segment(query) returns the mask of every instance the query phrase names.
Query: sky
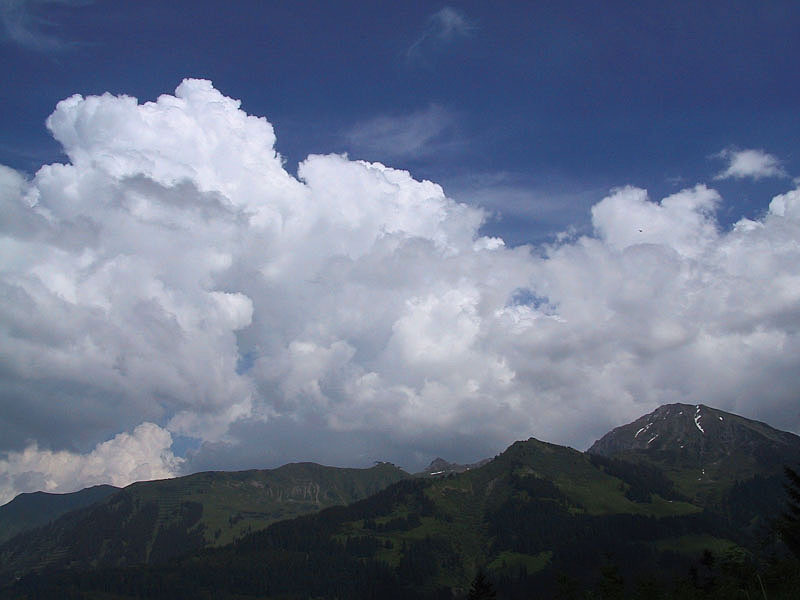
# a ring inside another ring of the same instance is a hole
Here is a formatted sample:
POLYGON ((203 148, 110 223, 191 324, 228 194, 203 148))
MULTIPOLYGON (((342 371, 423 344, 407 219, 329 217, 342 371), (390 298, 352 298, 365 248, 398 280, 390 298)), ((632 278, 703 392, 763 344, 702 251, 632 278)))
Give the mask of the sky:
POLYGON ((515 440, 534 437, 584 450, 607 431, 670 402, 702 403, 800 433, 800 79, 800 6, 795 2, 504 2, 291 2, 0 0, 0 498, 0 504, 28 491, 66 492, 101 483, 122 484, 213 469, 270 468, 296 460, 362 468, 382 459, 416 472, 437 456, 467 463, 497 454, 515 440))

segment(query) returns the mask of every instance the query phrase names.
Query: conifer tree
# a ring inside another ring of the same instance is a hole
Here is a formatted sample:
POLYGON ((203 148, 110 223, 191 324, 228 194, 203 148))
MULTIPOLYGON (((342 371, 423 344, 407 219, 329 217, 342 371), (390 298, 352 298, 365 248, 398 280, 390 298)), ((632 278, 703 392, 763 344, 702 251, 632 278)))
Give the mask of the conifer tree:
POLYGON ((486 577, 485 573, 480 569, 472 582, 470 590, 466 600, 496 600, 496 593, 492 584, 486 577))
POLYGON ((788 496, 786 510, 778 522, 777 528, 780 535, 786 545, 796 557, 800 558, 800 474, 787 466, 784 469, 788 482, 784 486, 788 496))

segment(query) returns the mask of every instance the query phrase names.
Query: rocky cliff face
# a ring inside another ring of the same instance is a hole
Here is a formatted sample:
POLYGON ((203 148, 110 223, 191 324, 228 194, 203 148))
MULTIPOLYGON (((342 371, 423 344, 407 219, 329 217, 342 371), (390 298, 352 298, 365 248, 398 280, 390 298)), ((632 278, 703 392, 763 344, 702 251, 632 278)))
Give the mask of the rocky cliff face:
POLYGON ((465 464, 452 463, 445 460, 440 457, 436 457, 419 475, 434 476, 446 475, 452 473, 461 473, 473 469, 478 468, 488 463, 492 459, 484 459, 475 463, 465 464))

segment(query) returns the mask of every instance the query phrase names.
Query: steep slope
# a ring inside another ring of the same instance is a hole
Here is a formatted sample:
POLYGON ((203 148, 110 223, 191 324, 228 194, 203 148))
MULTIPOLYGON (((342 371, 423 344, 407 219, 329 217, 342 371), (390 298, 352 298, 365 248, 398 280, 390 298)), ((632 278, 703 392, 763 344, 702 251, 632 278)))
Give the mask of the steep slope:
POLYGON ((93 506, 66 514, 51 524, 19 535, 0 546, 0 577, 18 576, 31 570, 47 567, 91 567, 99 565, 121 565, 163 561, 199 548, 224 544, 276 521, 316 511, 329 506, 344 504, 366 497, 409 475, 390 463, 381 463, 369 469, 343 469, 308 463, 286 465, 277 469, 236 472, 208 472, 167 480, 135 483, 93 506))
POLYGON ((57 494, 42 492, 26 493, 20 494, 8 503, 0 507, 0 544, 20 533, 48 523, 66 513, 101 501, 120 489, 109 485, 98 485, 75 492, 63 494, 57 494))
POLYGON ((800 436, 777 430, 766 424, 703 405, 672 404, 663 406, 631 423, 614 429, 592 445, 588 453, 638 462, 645 462, 662 469, 676 484, 681 492, 701 500, 718 499, 720 494, 737 481, 744 481, 756 476, 780 475, 784 465, 800 461, 800 436))
POLYGON ((99 571, 93 574, 44 576, 18 584, 41 590, 50 586, 63 590, 75 584, 86 590, 116 590, 122 595, 146 588, 148 597, 238 598, 253 597, 432 598, 463 594, 478 567, 485 567, 504 590, 516 589, 551 591, 557 572, 591 580, 608 556, 626 569, 670 569, 669 564, 686 565, 688 559, 681 559, 681 545, 690 537, 718 548, 734 546, 733 533, 689 502, 667 499, 655 492, 637 501, 625 495, 632 487, 644 485, 640 471, 615 469, 575 450, 532 439, 516 443, 483 467, 441 477, 403 480, 362 501, 289 521, 283 521, 239 540, 236 544, 190 557, 173 566, 99 571), (667 567, 657 561, 666 557, 667 567))
POLYGON ((418 476, 428 476, 433 477, 451 474, 452 473, 459 473, 478 468, 488 463, 491 459, 484 459, 475 463, 463 464, 449 462, 437 456, 422 472, 415 474, 418 476))

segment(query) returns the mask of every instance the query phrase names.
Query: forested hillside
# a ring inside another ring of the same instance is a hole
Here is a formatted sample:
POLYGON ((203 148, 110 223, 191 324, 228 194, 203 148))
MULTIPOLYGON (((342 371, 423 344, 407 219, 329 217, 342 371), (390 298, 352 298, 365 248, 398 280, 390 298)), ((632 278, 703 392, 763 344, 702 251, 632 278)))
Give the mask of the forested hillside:
POLYGON ((272 470, 258 470, 235 472, 208 472, 167 480, 136 483, 106 498, 103 502, 64 515, 50 524, 21 534, 0 546, 0 577, 5 580, 44 568, 81 568, 162 562, 204 547, 223 545, 277 521, 364 498, 409 475, 389 463, 380 463, 369 469, 345 469, 297 462, 272 470))
MULTIPOLYGON (((657 460, 644 460, 648 448, 641 448, 633 461, 623 452, 590 454, 532 439, 515 443, 489 463, 462 472, 403 479, 360 501, 273 524, 222 547, 208 548, 172 561, 97 569, 42 569, 7 585, 0 597, 14 599, 63 596, 109 600, 115 598, 400 598, 463 599, 477 586, 503 599, 558 598, 796 598, 800 589, 800 565, 786 541, 794 529, 778 526, 788 507, 785 475, 766 468, 742 480, 726 475, 723 466, 717 466, 714 493, 692 494, 677 463, 663 470, 657 460)), ((180 514, 186 521, 180 531, 193 531, 189 524, 198 509, 183 503, 180 514)), ((184 541, 156 539, 149 547, 151 554, 184 541)), ((730 455, 704 441, 709 456, 730 455)))

